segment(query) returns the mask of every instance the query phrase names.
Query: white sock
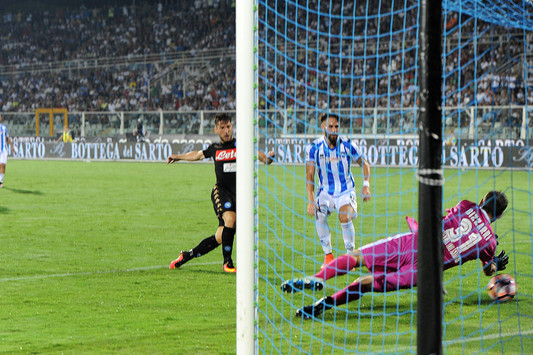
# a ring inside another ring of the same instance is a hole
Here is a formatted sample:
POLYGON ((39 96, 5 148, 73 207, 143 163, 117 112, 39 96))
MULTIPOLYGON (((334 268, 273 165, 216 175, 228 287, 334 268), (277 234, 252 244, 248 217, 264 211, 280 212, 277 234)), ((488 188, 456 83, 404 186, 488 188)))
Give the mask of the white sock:
POLYGON ((317 233, 319 237, 324 253, 328 254, 332 253, 331 239, 331 235, 327 221, 327 215, 321 212, 317 212, 316 217, 316 225, 317 233))
POLYGON ((0 183, 3 183, 4 175, 6 174, 0 174, 0 183))
POLYGON ((345 223, 341 223, 342 230, 343 234, 344 243, 345 243, 346 250, 350 253, 354 251, 355 243, 355 230, 352 221, 345 223))

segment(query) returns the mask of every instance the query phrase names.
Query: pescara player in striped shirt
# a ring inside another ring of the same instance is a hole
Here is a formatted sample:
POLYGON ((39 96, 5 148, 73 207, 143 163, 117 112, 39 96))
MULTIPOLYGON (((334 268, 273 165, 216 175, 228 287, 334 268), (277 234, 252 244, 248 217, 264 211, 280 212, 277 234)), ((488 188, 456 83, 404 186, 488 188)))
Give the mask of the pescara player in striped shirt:
POLYGON ((368 201, 371 197, 369 180, 370 176, 370 166, 363 156, 359 147, 348 139, 339 136, 339 116, 329 113, 324 113, 320 116, 321 126, 325 136, 315 140, 307 149, 306 170, 306 188, 309 201, 307 209, 308 214, 315 217, 316 230, 325 255, 324 263, 321 268, 334 259, 331 242, 331 235, 327 219, 332 211, 337 211, 341 227, 346 250, 350 253, 354 251, 355 231, 352 220, 357 217, 357 202, 354 179, 351 170, 352 161, 358 163, 363 169, 363 187, 362 191, 363 201, 368 201), (315 195, 315 171, 318 175, 317 190, 315 195))
POLYGON ((3 186, 3 182, 5 174, 8 152, 8 143, 11 147, 11 151, 14 152, 14 147, 11 139, 8 134, 7 126, 1 123, 2 119, 2 115, 0 113, 0 188, 4 187, 3 186))
MULTIPOLYGON (((410 232, 392 236, 364 246, 351 253, 336 258, 321 271, 313 276, 285 281, 280 287, 286 292, 298 292, 306 289, 321 290, 324 286, 324 281, 339 275, 346 274, 355 267, 365 266, 371 274, 359 277, 347 287, 310 305, 297 310, 296 315, 307 319, 318 316, 325 310, 359 299, 365 292, 385 292, 415 287, 417 283, 417 247, 418 229, 416 221, 407 216, 410 232)), ((447 215, 443 217, 443 228, 444 270, 463 264, 468 261, 477 259, 481 261, 484 274, 488 276, 505 269, 508 262, 508 257, 503 249, 496 257, 497 237, 490 224, 502 216, 508 204, 507 196, 502 191, 489 191, 479 204, 465 200, 461 201, 451 209, 447 210, 447 215)))

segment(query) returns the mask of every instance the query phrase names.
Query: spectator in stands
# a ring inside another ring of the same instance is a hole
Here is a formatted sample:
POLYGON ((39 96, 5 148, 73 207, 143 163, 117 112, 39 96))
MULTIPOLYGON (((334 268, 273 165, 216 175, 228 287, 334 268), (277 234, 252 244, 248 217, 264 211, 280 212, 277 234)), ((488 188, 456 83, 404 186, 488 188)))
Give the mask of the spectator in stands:
POLYGON ((134 134, 134 135, 136 138, 137 142, 145 142, 146 128, 145 130, 144 124, 142 118, 139 118, 137 122, 136 128, 134 134))
MULTIPOLYGON (((154 86, 149 83, 168 69, 166 55, 188 50, 192 58, 208 50, 220 48, 229 53, 235 46, 235 10, 225 2, 204 2, 196 0, 151 2, 141 1, 129 6, 113 6, 90 9, 84 7, 37 12, 29 10, 19 14, 5 13, 0 24, 0 74, 0 107, 5 111, 29 111, 42 106, 66 107, 70 110, 105 111, 128 111, 181 109, 184 100, 186 110, 213 109, 222 110, 235 109, 235 60, 224 55, 206 64, 209 69, 193 73, 183 69, 188 84, 180 90, 186 101, 173 92, 170 96, 165 89, 155 95, 149 95, 154 86), (197 16, 189 16, 192 8, 197 16)), ((309 32, 307 41, 323 48, 339 49, 340 56, 305 56, 305 66, 297 60, 278 61, 276 70, 262 68, 272 85, 259 85, 260 89, 267 88, 264 108, 268 109, 278 101, 293 108, 315 106, 357 107, 402 107, 415 105, 416 50, 407 48, 401 56, 379 52, 384 60, 374 61, 375 49, 370 41, 363 51, 354 38, 354 47, 347 48, 340 39, 352 36, 353 31, 375 35, 384 28, 390 29, 396 44, 415 39, 417 6, 409 7, 406 13, 400 11, 401 3, 383 0, 379 9, 366 9, 353 1, 336 4, 329 9, 325 3, 312 0, 306 5, 311 9, 339 15, 357 16, 352 27, 339 20, 320 21, 315 12, 309 12, 309 16, 293 16, 316 30, 309 32), (402 20, 390 22, 393 16, 381 16, 379 20, 366 22, 360 19, 386 9, 396 12, 402 20), (353 102, 343 95, 351 90, 354 79, 364 83, 364 93, 353 102), (290 101, 280 100, 280 93, 291 95, 290 101), (349 60, 363 56, 365 61, 349 60), (332 36, 318 36, 328 32, 332 36)), ((448 18, 448 38, 453 42, 466 33, 481 35, 476 42, 463 42, 460 56, 452 54, 446 60, 447 75, 445 96, 449 105, 466 105, 478 98, 486 104, 507 104, 511 96, 519 104, 531 101, 533 96, 522 94, 527 83, 512 73, 497 73, 495 67, 506 58, 518 56, 523 50, 511 36, 509 46, 494 47, 482 41, 486 37, 491 44, 500 27, 479 21, 469 21, 469 16, 451 13, 448 18), (484 75, 486 79, 474 93, 464 87, 484 75), (486 87, 490 80, 486 73, 494 73, 494 85, 486 87), (470 60, 477 53, 479 66, 470 60), (495 26, 494 30, 486 31, 490 26, 495 26)), ((282 17, 271 16, 266 20, 288 38, 296 38, 295 31, 298 26, 281 26, 282 17)), ((288 8, 288 16, 295 15, 295 8, 288 8)), ((271 53, 273 62, 279 54, 271 53)), ((501 28, 502 34, 508 33, 507 28, 501 28)), ((269 36, 267 40, 275 40, 276 36, 269 36)), ((279 48, 281 53, 288 48, 279 48)))

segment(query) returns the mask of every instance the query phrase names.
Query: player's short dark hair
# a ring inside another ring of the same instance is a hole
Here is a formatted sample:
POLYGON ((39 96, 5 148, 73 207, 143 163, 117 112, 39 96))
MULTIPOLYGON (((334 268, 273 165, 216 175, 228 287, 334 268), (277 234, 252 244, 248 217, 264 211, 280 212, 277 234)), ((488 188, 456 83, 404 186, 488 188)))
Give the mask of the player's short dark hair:
POLYGON ((340 123, 340 117, 336 114, 325 112, 319 116, 319 117, 321 124, 325 122, 327 119, 331 117, 337 119, 340 123))
POLYGON ((505 194, 501 191, 490 191, 485 195, 483 204, 481 207, 495 219, 497 219, 501 217, 508 205, 508 200, 505 194))
POLYGON ((232 119, 230 115, 228 113, 222 112, 218 112, 220 113, 215 114, 214 121, 215 126, 216 126, 221 122, 227 122, 231 123, 232 119))

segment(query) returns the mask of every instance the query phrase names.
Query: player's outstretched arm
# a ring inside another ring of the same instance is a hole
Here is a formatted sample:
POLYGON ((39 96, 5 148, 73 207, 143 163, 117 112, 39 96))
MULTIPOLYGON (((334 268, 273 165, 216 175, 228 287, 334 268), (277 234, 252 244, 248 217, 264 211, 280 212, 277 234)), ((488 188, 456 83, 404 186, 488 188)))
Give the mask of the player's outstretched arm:
POLYGON ((315 166, 314 161, 307 161, 306 166, 306 188, 309 202, 308 204, 307 211, 310 216, 315 216, 316 205, 315 198, 315 185, 314 181, 315 171, 315 166))
POLYGON ((370 183, 369 179, 370 181, 371 168, 367 160, 362 157, 360 157, 357 161, 358 164, 363 167, 363 180, 364 178, 362 191, 363 201, 369 201, 371 198, 370 183))
POLYGON ((202 150, 198 151, 192 151, 185 154, 174 154, 170 155, 167 159, 167 164, 171 164, 178 161, 182 160, 189 161, 196 161, 204 159, 205 157, 202 150))
POLYGON ((15 153, 15 150, 12 139, 10 139, 12 138, 8 136, 7 139, 8 144, 10 145, 11 149, 12 152, 15 153))
POLYGON ((275 155, 274 151, 272 151, 268 152, 268 155, 261 151, 258 151, 258 157, 261 162, 267 164, 267 165, 271 164, 274 160, 275 155))

